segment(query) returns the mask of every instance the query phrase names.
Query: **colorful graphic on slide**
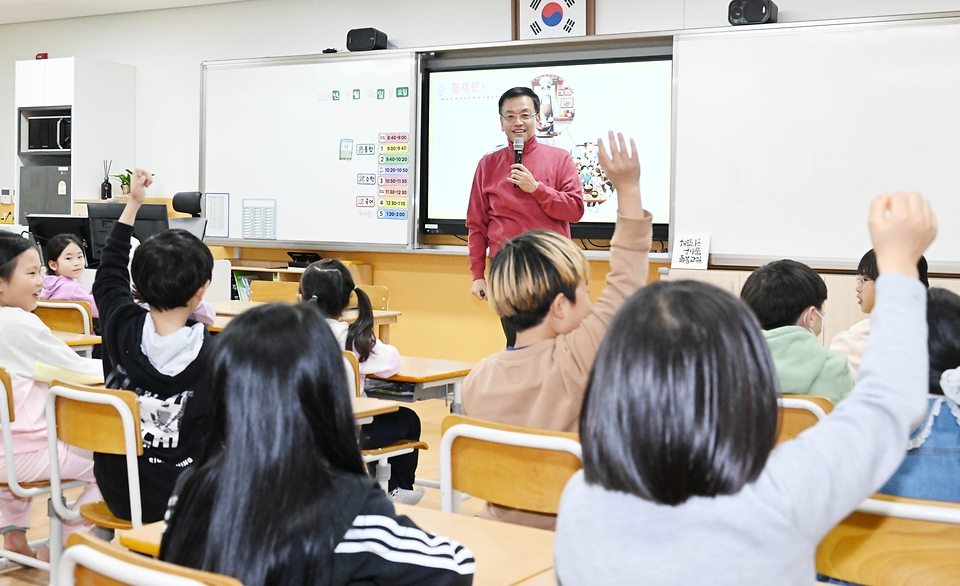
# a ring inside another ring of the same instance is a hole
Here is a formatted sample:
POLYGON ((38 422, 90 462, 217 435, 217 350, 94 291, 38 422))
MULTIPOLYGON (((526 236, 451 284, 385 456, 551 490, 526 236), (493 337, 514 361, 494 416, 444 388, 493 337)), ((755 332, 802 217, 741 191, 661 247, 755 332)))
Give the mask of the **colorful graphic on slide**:
POLYGON ((557 26, 563 20, 563 11, 561 5, 555 2, 551 2, 546 4, 541 12, 541 18, 543 23, 548 26, 551 27, 557 26))

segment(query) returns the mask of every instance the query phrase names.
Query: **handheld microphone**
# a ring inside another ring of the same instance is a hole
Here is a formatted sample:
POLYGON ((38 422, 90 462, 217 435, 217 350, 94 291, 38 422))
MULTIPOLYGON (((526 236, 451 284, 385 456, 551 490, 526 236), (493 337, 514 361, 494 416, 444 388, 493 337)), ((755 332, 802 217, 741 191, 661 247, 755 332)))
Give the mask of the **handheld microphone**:
MULTIPOLYGON (((524 140, 520 137, 516 137, 513 142, 514 158, 514 164, 521 164, 524 146, 524 140)), ((514 184, 515 189, 520 187, 516 184, 514 184)))

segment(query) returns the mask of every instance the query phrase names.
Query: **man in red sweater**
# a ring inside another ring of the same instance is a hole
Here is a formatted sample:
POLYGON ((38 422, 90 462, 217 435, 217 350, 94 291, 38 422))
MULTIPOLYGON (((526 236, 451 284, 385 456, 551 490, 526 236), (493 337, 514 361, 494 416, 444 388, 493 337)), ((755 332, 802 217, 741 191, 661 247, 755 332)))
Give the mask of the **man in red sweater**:
MULTIPOLYGON (((508 139, 508 146, 483 157, 478 165, 471 190, 466 222, 469 234, 468 249, 473 282, 471 291, 478 299, 486 300, 485 267, 488 247, 491 259, 499 251, 504 242, 529 230, 548 229, 570 237, 569 223, 579 221, 584 213, 582 186, 570 154, 562 149, 538 143, 534 135, 540 119, 540 99, 529 87, 516 87, 508 90, 500 97, 499 104, 501 127, 508 139), (513 140, 518 137, 524 140, 522 163, 514 164, 513 140)), ((515 334, 504 324, 509 347, 513 345, 515 334)))

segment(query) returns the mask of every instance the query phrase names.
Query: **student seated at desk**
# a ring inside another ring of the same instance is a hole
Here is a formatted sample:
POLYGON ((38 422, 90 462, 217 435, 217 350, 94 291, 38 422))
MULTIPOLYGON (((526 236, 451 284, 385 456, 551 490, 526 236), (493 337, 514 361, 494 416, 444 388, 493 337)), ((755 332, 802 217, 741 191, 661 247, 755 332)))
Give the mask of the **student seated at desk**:
POLYGON ((93 295, 88 292, 77 281, 85 271, 85 259, 81 242, 74 234, 60 234, 50 239, 44 248, 44 255, 46 259, 46 274, 43 278, 43 289, 40 295, 40 299, 47 300, 82 301, 89 303, 91 311, 91 317, 98 318, 99 314, 93 295))
POLYGON ((922 417, 927 407, 926 291, 917 279, 916 260, 936 235, 936 220, 919 194, 880 195, 871 205, 870 228, 880 268, 874 324, 858 386, 826 419, 773 450, 777 434, 777 375, 769 349, 750 310, 725 290, 695 281, 660 282, 640 291, 622 307, 602 345, 586 394, 580 428, 584 467, 567 482, 560 504, 555 545, 556 577, 564 586, 622 585, 625 579, 648 586, 708 584, 712 586, 769 585, 807 586, 814 583, 816 548, 825 535, 886 481, 903 459, 910 430, 922 417))
MULTIPOLYGON (((506 242, 491 264, 489 292, 491 307, 517 329, 516 345, 485 359, 464 379, 462 395, 465 415, 512 425, 548 430, 575 432, 589 374, 600 343, 618 307, 646 282, 652 231, 652 216, 642 208, 639 185, 640 167, 637 150, 631 138, 629 153, 623 136, 609 133, 610 155, 602 139, 598 139, 600 163, 618 189, 618 219, 611 244, 610 271, 598 303, 592 308, 587 289, 590 266, 582 251, 568 238, 549 231, 531 231, 506 242)), ((556 517, 488 505, 481 516, 552 530, 556 517)))
MULTIPOLYGON (((139 397, 144 451, 139 460, 140 487, 143 522, 150 522, 162 519, 177 477, 197 460, 204 449, 208 427, 209 399, 207 364, 211 338, 204 325, 189 319, 210 283, 213 261, 210 251, 200 240, 185 230, 167 230, 145 241, 136 249, 129 272, 127 266, 134 221, 152 180, 147 172, 137 168, 132 178, 130 199, 107 239, 93 287, 93 293, 99 308, 103 342, 103 366, 107 387, 134 391, 139 397), (138 298, 150 305, 148 310, 138 304, 130 289, 131 274, 138 298)), ((96 476, 108 508, 117 518, 130 519, 128 481, 124 455, 94 454, 96 476)))
MULTIPOLYGON (((43 289, 40 294, 40 299, 47 300, 74 301, 84 301, 90 304, 91 318, 99 318, 99 311, 93 295, 85 290, 77 281, 85 271, 85 259, 81 242, 74 234, 60 234, 50 239, 44 249, 44 255, 47 260, 46 274, 43 278, 43 289)), ((208 326, 213 325, 216 315, 214 308, 205 301, 201 301, 196 310, 189 317, 208 326)))
MULTIPOLYGON (((848 360, 848 365, 852 375, 856 379, 870 327, 869 317, 853 325, 849 330, 836 334, 830 345, 830 349, 845 354, 848 360)), ((873 308, 875 300, 875 282, 878 276, 875 252, 871 249, 861 258, 857 271, 858 276, 856 289, 858 301, 861 311, 869 316, 873 308)), ((921 256, 918 266, 919 280, 929 288, 927 260, 921 256)))
POLYGON ((945 289, 930 288, 927 295, 927 311, 929 366, 929 392, 927 413, 921 423, 912 431, 906 457, 892 478, 880 489, 881 493, 921 499, 960 502, 960 296, 945 289))
MULTIPOLYGON (((325 259, 311 264, 301 276, 299 294, 301 301, 319 309, 342 349, 350 349, 357 355, 361 374, 361 391, 366 374, 375 374, 382 377, 389 377, 399 372, 401 367, 400 354, 396 347, 381 342, 374 336, 372 307, 368 295, 356 286, 346 266, 337 259, 325 259), (356 294, 358 317, 351 325, 338 319, 349 304, 351 293, 356 294)), ((372 423, 361 426, 360 445, 363 450, 386 447, 404 439, 420 440, 421 420, 413 410, 401 406, 396 412, 374 417, 372 423)), ((418 460, 418 449, 410 453, 390 459, 391 473, 388 490, 392 501, 413 505, 420 501, 424 493, 422 489, 413 487, 418 460)))
MULTIPOLYGON (((43 284, 40 257, 28 240, 16 234, 0 231, 0 365, 8 370, 11 378, 15 419, 11 424, 16 475, 20 483, 49 480, 49 456, 45 404, 49 382, 56 379, 84 384, 95 384, 103 381, 101 361, 81 357, 51 333, 50 329, 33 313, 43 284)), ((27 542, 25 532, 30 526, 32 500, 18 498, 9 489, 0 489, 0 525, 6 549, 30 556, 35 555, 27 542)), ((77 505, 99 501, 100 495, 94 482, 93 463, 90 455, 58 441, 62 477, 90 481, 77 501, 77 505)), ((64 522, 64 537, 87 524, 64 522)), ((40 559, 49 560, 49 552, 45 546, 37 554, 40 559)), ((0 450, 0 471, 3 467, 4 454, 0 450)))
POLYGON ((827 288, 822 278, 808 266, 792 260, 780 260, 765 265, 752 272, 742 287, 741 298, 753 311, 763 329, 763 335, 770 347, 779 378, 781 392, 787 394, 807 394, 827 397, 836 403, 849 394, 855 383, 843 354, 825 348, 816 337, 821 334, 824 322, 823 304, 827 297, 827 288))
POLYGON ((473 553, 454 541, 422 531, 409 518, 398 515, 375 481, 365 476, 340 348, 320 313, 304 304, 292 305, 277 303, 254 308, 236 317, 220 334, 211 369, 214 411, 211 449, 182 477, 173 496, 159 556, 166 561, 232 576, 249 585, 278 584, 471 584, 474 571, 473 553))

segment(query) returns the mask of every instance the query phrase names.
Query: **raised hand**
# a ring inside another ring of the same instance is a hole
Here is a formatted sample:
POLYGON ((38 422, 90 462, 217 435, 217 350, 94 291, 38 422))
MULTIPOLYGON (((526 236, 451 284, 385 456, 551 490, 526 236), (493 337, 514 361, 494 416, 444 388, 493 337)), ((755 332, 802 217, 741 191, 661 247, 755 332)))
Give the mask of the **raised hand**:
POLYGON ((608 131, 609 154, 603 140, 598 138, 598 149, 599 163, 617 190, 618 204, 618 210, 621 215, 635 218, 639 218, 643 216, 639 185, 640 171, 640 163, 635 142, 631 137, 629 152, 623 134, 618 132, 615 139, 613 131, 608 131))
POLYGON ((136 168, 131 175, 131 188, 130 197, 140 204, 143 204, 146 197, 146 188, 152 184, 152 175, 143 169, 136 168))
POLYGON ((918 274, 917 264, 920 257, 938 233, 936 219, 930 208, 929 202, 917 193, 907 193, 897 192, 891 195, 883 193, 872 202, 869 219, 869 227, 880 273, 893 272, 905 274, 917 278, 918 274))

